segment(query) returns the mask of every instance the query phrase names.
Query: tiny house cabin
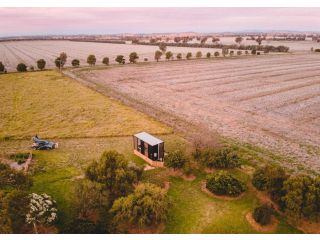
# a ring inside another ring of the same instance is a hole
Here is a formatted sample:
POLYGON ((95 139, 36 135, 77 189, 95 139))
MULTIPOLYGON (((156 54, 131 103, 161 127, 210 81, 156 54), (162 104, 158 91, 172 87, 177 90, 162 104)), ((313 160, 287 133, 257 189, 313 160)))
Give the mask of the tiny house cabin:
POLYGON ((134 135, 133 134, 133 139, 134 153, 138 156, 145 160, 148 163, 153 166, 158 167, 163 167, 164 155, 164 142, 161 140, 145 132, 141 132, 134 135))

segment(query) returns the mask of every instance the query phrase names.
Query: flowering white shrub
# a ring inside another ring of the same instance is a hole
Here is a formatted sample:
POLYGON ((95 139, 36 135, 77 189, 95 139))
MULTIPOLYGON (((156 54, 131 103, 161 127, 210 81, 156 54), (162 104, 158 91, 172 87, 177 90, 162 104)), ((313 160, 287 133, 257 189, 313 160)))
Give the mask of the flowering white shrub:
POLYGON ((29 207, 29 211, 26 215, 26 222, 29 224, 33 224, 35 232, 37 233, 37 224, 42 224, 46 225, 51 223, 55 221, 57 218, 57 208, 55 207, 56 203, 50 196, 44 193, 39 195, 35 193, 33 193, 29 195, 30 200, 29 207))

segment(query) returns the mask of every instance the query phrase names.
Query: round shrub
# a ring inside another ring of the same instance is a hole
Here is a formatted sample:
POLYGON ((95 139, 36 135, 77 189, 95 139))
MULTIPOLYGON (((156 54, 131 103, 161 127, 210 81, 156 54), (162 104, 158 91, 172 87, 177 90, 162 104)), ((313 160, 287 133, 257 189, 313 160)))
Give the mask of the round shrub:
POLYGON ((246 188, 245 184, 238 179, 232 175, 223 171, 219 171, 218 173, 215 173, 207 177, 206 188, 211 192, 218 195, 223 195, 235 197, 238 196, 246 190, 246 188))
POLYGON ((260 168, 256 170, 253 175, 252 182, 253 186, 257 189, 261 191, 267 190, 268 178, 266 175, 266 169, 264 168, 260 168))
POLYGON ((239 158, 236 152, 235 152, 231 149, 227 148, 223 148, 221 149, 209 149, 205 150, 200 153, 200 157, 201 163, 207 167, 212 168, 225 168, 223 169, 229 168, 233 168, 240 167, 241 163, 239 158))
POLYGON ((104 57, 102 61, 103 64, 105 65, 109 65, 109 58, 108 57, 104 57))
POLYGON ((272 210, 268 205, 264 204, 264 205, 258 207, 254 209, 254 211, 252 215, 255 221, 261 225, 266 225, 270 223, 273 212, 272 210))
POLYGON ((80 61, 77 59, 73 59, 71 63, 73 67, 79 67, 80 65, 80 61))
POLYGON ((18 67, 16 68, 18 72, 26 72, 27 71, 27 67, 24 63, 20 63, 16 66, 18 67))
POLYGON ((167 167, 175 169, 173 170, 180 169, 184 168, 184 167, 188 159, 186 155, 183 151, 179 150, 175 150, 177 151, 169 152, 169 153, 164 162, 164 165, 167 167))

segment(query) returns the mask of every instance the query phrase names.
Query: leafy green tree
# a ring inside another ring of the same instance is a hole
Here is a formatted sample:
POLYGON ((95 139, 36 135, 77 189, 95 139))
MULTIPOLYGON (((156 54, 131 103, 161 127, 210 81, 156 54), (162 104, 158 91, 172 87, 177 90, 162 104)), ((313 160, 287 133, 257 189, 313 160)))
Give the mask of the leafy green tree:
POLYGON ((158 62, 162 55, 162 52, 158 50, 155 52, 155 57, 154 57, 157 62, 158 62))
POLYGON ((103 64, 108 65, 109 65, 109 58, 108 57, 104 57, 102 61, 103 64))
POLYGON ((136 52, 132 52, 131 54, 130 52, 129 58, 129 62, 132 63, 136 63, 137 59, 139 59, 139 57, 137 53, 136 52))
POLYGON ((0 73, 3 73, 5 71, 5 67, 3 63, 0 61, 0 73))
POLYGON ((73 67, 79 67, 80 65, 80 61, 77 59, 73 59, 71 63, 73 67))
POLYGON ((12 190, 7 196, 8 210, 8 214, 10 218, 11 226, 13 233, 24 233, 25 230, 28 229, 28 225, 26 223, 26 215, 28 211, 28 207, 29 201, 28 194, 26 191, 16 190, 12 190))
POLYGON ((191 59, 192 55, 191 51, 190 53, 189 51, 186 56, 187 61, 188 60, 191 59))
POLYGON ((201 58, 202 56, 202 52, 200 51, 199 50, 196 54, 196 58, 201 58))
POLYGON ((169 52, 166 52, 166 60, 169 60, 173 58, 173 53, 171 51, 167 51, 169 52))
POLYGON ((297 219, 302 217, 314 219, 318 218, 320 215, 320 206, 319 202, 320 198, 320 184, 319 177, 315 179, 309 176, 303 175, 299 175, 297 176, 292 176, 284 182, 284 190, 286 193, 283 199, 285 203, 285 210, 288 215, 292 217, 297 219))
POLYGON ((169 203, 168 199, 164 190, 155 185, 148 183, 144 184, 139 184, 134 191, 134 192, 126 197, 122 197, 116 200, 113 205, 111 209, 111 213, 114 214, 114 221, 117 223, 127 223, 141 227, 152 226, 160 223, 166 220, 166 216, 168 211, 169 203))
POLYGON ((266 225, 270 223, 271 222, 271 218, 273 214, 273 211, 268 205, 264 204, 254 209, 254 211, 252 215, 255 221, 261 225, 266 225))
POLYGON ((133 185, 137 183, 141 174, 141 172, 137 170, 137 168, 130 165, 123 155, 115 151, 107 151, 103 153, 99 162, 95 161, 89 165, 86 171, 86 176, 91 180, 103 184, 104 188, 108 191, 111 202, 115 199, 120 196, 124 196, 133 191, 133 185))
POLYGON ((11 220, 8 213, 8 206, 5 196, 4 192, 0 191, 0 234, 6 234, 13 233, 12 229, 11 228, 11 220))
POLYGON ((27 67, 24 63, 20 63, 16 66, 18 67, 16 68, 18 72, 26 72, 27 71, 27 67))
POLYGON ((42 70, 45 69, 46 63, 47 62, 43 59, 39 59, 37 62, 37 65, 38 69, 42 70))
POLYGON ((258 190, 266 190, 270 195, 272 200, 278 204, 283 210, 284 206, 284 202, 282 198, 285 194, 285 191, 283 187, 284 182, 287 180, 288 176, 284 170, 283 168, 279 167, 270 166, 266 166, 256 170, 253 176, 252 183, 258 190))
POLYGON ((103 195, 102 188, 101 184, 94 182, 86 180, 81 180, 75 187, 75 205, 77 209, 78 215, 79 213, 79 218, 83 219, 87 219, 91 213, 100 208, 103 204, 103 195))
POLYGON ((159 50, 163 53, 165 53, 167 49, 167 47, 165 43, 161 42, 159 45, 159 50))
POLYGON ((211 53, 209 51, 206 55, 207 58, 211 58, 211 53))
POLYGON ((245 184, 234 176, 228 173, 223 171, 221 171, 212 174, 207 177, 206 186, 206 188, 211 192, 215 194, 220 195, 232 196, 234 197, 239 195, 245 191, 246 191, 246 187, 245 184))
POLYGON ((120 64, 125 64, 125 60, 123 55, 118 55, 115 60, 117 62, 120 64))
POLYGON ((92 54, 87 57, 87 62, 90 66, 94 66, 96 62, 96 58, 94 54, 93 56, 92 54))
POLYGON ((176 56, 177 59, 180 60, 182 59, 182 54, 180 53, 179 52, 176 56))
POLYGON ((175 170, 184 168, 185 164, 188 162, 188 158, 185 153, 181 150, 175 150, 177 151, 169 152, 169 153, 167 157, 165 159, 164 163, 166 167, 172 168, 175 170))
POLYGON ((229 148, 224 148, 214 149, 210 148, 203 150, 200 154, 200 162, 205 166, 211 168, 233 168, 240 167, 241 165, 240 160, 236 152, 229 148))

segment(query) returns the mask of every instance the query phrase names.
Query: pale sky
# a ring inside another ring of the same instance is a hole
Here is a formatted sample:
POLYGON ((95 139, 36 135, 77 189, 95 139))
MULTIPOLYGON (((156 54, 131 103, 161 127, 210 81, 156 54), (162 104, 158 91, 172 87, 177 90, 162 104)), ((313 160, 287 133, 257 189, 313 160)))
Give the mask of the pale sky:
POLYGON ((320 31, 320 8, 0 8, 0 36, 25 35, 68 34, 101 34, 124 33, 149 33, 172 32, 182 32, 186 31, 203 32, 247 31, 254 30, 287 30, 310 31, 320 31))

